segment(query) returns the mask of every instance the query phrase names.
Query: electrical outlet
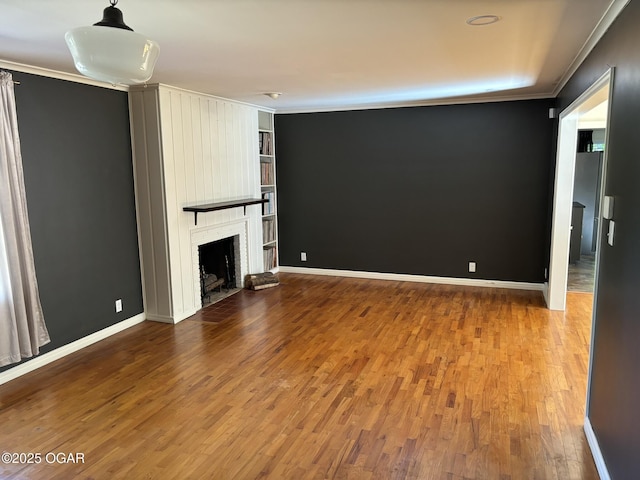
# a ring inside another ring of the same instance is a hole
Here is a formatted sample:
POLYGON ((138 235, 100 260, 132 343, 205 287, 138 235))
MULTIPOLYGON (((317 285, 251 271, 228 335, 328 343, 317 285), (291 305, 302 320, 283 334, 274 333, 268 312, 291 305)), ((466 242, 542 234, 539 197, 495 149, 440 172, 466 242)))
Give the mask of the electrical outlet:
POLYGON ((116 313, 122 312, 123 308, 122 300, 121 299, 117 299, 115 302, 115 309, 116 313))
POLYGON ((301 252, 300 255, 301 261, 307 261, 307 256, 306 252, 301 252))
POLYGON ((476 272, 476 262, 469 262, 469 272, 472 273, 476 272))

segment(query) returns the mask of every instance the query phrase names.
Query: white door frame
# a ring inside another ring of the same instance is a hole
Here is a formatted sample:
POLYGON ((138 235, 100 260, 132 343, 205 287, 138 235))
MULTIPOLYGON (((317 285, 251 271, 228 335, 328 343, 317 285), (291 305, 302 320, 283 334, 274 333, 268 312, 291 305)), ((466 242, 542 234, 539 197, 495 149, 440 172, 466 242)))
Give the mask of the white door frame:
MULTIPOLYGON (((609 135, 609 124, 613 84, 613 69, 612 67, 560 114, 556 162, 550 259, 548 282, 544 290, 546 303, 550 310, 565 310, 568 272, 571 221, 578 127, 578 122, 580 115, 591 108, 589 100, 604 87, 609 87, 608 106, 609 111, 606 122, 606 134, 607 140, 609 135)), ((601 201, 604 194, 605 178, 607 159, 607 150, 605 147, 601 183, 601 201)), ((601 228, 599 228, 597 241, 596 266, 596 286, 601 243, 600 236, 601 228)), ((602 225, 601 217, 598 225, 602 225)))

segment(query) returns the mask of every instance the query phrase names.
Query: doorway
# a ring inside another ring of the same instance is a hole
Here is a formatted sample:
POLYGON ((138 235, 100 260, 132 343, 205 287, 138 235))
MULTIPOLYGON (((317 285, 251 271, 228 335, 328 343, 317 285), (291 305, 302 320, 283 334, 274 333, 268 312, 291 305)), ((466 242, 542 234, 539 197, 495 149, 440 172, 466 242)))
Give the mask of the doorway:
POLYGON ((604 99, 602 102, 581 116, 578 123, 578 146, 576 156, 573 199, 567 292, 574 292, 593 293, 595 288, 595 258, 597 250, 597 234, 599 230, 600 220, 599 215, 601 207, 600 203, 606 130, 606 123, 608 104, 608 99, 604 99))
MULTIPOLYGON (((574 188, 579 130, 587 125, 594 126, 593 121, 598 114, 598 127, 605 130, 605 144, 608 127, 611 87, 613 79, 613 71, 609 70, 585 92, 560 114, 553 211, 551 249, 548 282, 545 294, 547 305, 551 310, 565 310, 569 271, 572 224, 574 205, 574 188)), ((599 210, 594 214, 592 228, 597 228, 595 244, 593 283, 597 280, 598 253, 600 245, 600 228, 601 216, 599 210)), ((607 156, 605 150, 599 168, 601 172, 598 179, 596 204, 600 205, 602 199, 607 156)))

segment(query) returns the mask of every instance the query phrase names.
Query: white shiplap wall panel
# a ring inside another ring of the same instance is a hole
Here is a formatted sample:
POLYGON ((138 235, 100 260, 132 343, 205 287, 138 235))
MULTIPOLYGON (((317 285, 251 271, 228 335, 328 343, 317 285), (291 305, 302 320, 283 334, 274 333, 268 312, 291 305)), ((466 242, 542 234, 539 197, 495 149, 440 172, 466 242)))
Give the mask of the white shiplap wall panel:
POLYGON ((164 173, 161 165, 154 160, 162 156, 160 127, 157 120, 159 104, 156 90, 145 90, 130 95, 131 124, 132 129, 134 166, 137 218, 140 240, 140 250, 143 284, 145 291, 145 311, 150 318, 167 320, 171 315, 169 275, 168 238, 166 230, 164 188, 164 173), (147 241, 154 238, 154 242, 147 241))
POLYGON ((185 251, 190 255, 190 228, 193 224, 193 219, 185 218, 191 216, 182 212, 183 205, 196 203, 202 200, 197 197, 195 192, 196 178, 194 130, 192 111, 192 95, 179 92, 172 95, 178 100, 181 108, 180 127, 176 129, 181 140, 182 148, 181 152, 176 151, 174 158, 176 171, 182 171, 182 182, 179 186, 176 208, 177 214, 181 220, 181 226, 179 234, 180 255, 179 259, 181 276, 180 280, 179 301, 182 306, 182 312, 193 310, 191 295, 193 278, 192 274, 191 261, 185 263, 185 251))
MULTIPOLYGON (((219 102, 219 115, 218 120, 219 130, 218 134, 221 141, 219 145, 219 149, 220 157, 218 174, 220 178, 220 183, 221 187, 220 194, 221 198, 230 198, 230 193, 229 166, 232 160, 232 153, 233 143, 229 141, 231 125, 230 126, 231 106, 225 103, 219 102)), ((231 212, 219 212, 227 214, 231 212)))
POLYGON ((176 207, 185 181, 184 170, 177 167, 176 154, 181 160, 183 151, 182 136, 182 111, 179 97, 172 92, 160 89, 160 110, 163 140, 164 153, 162 161, 166 174, 166 187, 167 221, 169 236, 169 257, 171 268, 171 297, 173 316, 179 315, 184 309, 182 301, 182 285, 180 265, 176 260, 180 257, 180 233, 184 228, 183 218, 176 207))
MULTIPOLYGON (((201 306, 194 304, 194 298, 198 298, 194 291, 194 273, 191 258, 191 232, 195 227, 192 216, 181 211, 184 204, 216 201, 220 201, 259 194, 259 187, 254 173, 248 181, 245 176, 258 170, 257 153, 255 146, 257 129, 250 134, 248 129, 241 129, 236 127, 246 122, 253 123, 257 113, 254 108, 184 92, 172 92, 173 99, 172 104, 174 111, 177 107, 175 98, 179 96, 181 107, 181 118, 173 117, 174 145, 177 141, 176 135, 181 135, 182 159, 177 148, 174 153, 174 168, 179 178, 181 168, 184 173, 184 191, 180 191, 178 181, 176 210, 187 220, 187 228, 180 229, 181 296, 179 300, 183 312, 187 316, 201 306), (218 158, 211 159, 204 155, 214 139, 218 140, 218 158), (205 110, 211 116, 211 103, 215 105, 214 109, 215 115, 203 121, 201 104, 210 106, 205 110), (202 132, 208 127, 211 133, 211 122, 218 127, 205 142, 202 132), (182 128, 175 127, 178 121, 182 124, 182 128), (248 154, 247 145, 254 155, 248 154), (216 191, 216 180, 220 188, 216 191)), ((237 208, 201 215, 199 219, 206 220, 205 225, 221 225, 236 221, 244 216, 243 209, 237 208)), ((261 225, 258 218, 252 218, 252 212, 248 210, 251 226, 250 231, 255 230, 255 225, 261 225)), ((257 249, 253 242, 255 238, 249 241, 252 250, 257 249)), ((259 217, 259 211, 253 211, 253 217, 259 217)), ((250 265, 251 272, 256 271, 256 265, 250 265)), ((250 254, 251 259, 256 255, 250 254)))
POLYGON ((221 186, 220 167, 220 148, 221 140, 219 136, 219 129, 220 115, 218 111, 218 100, 209 100, 210 129, 210 133, 212 157, 212 173, 210 178, 212 193, 212 199, 216 201, 220 199, 221 186))
MULTIPOLYGON (((230 170, 229 185, 237 185, 240 189, 244 190, 243 180, 242 175, 244 162, 242 156, 242 146, 235 142, 234 141, 231 152, 232 158, 237 160, 230 163, 230 170)), ((232 138, 240 137, 242 133, 239 128, 241 106, 231 104, 231 111, 232 114, 230 119, 231 127, 231 134, 232 138)))
POLYGON ((193 147, 193 160, 194 158, 193 168, 194 182, 192 195, 196 198, 207 198, 204 191, 205 177, 204 179, 205 159, 203 154, 204 146, 204 141, 202 137, 202 128, 201 103, 205 103, 202 98, 190 98, 191 107, 190 110, 192 128, 191 132, 193 147))
POLYGON ((141 239, 146 299, 150 318, 177 322, 200 309, 199 296, 194 279, 197 274, 193 265, 193 236, 203 228, 246 222, 247 274, 262 271, 262 254, 261 211, 259 206, 248 206, 245 217, 242 207, 199 215, 196 227, 193 215, 182 211, 184 205, 220 201, 244 197, 260 197, 257 138, 258 124, 258 109, 247 105, 163 86, 132 89, 133 138, 137 156, 145 159, 140 168, 144 181, 140 182, 140 190, 146 190, 139 214, 145 216, 150 215, 153 204, 159 201, 163 204, 162 213, 149 216, 165 227, 166 235, 164 250, 156 249, 160 255, 166 255, 166 269, 158 268, 163 258, 146 252, 154 251, 157 232, 146 220, 141 221, 141 239), (157 132, 156 149, 141 146, 155 141, 146 134, 154 128, 157 132), (148 173, 155 169, 163 174, 162 185, 150 185, 159 181, 148 173), (155 108, 149 114, 153 104, 148 95, 155 97, 155 108), (165 279, 157 278, 164 273, 165 279))
POLYGON ((169 321, 172 315, 170 296, 170 277, 164 177, 165 172, 157 159, 162 158, 162 144, 160 126, 158 121, 159 111, 158 91, 145 89, 129 93, 132 132, 137 216, 140 242, 142 272, 146 317, 150 319, 169 321))
POLYGON ((215 121, 215 108, 212 113, 210 105, 211 99, 204 99, 199 103, 200 126, 200 130, 199 134, 202 141, 202 159, 203 165, 202 178, 203 198, 214 198, 213 191, 213 165, 212 140, 210 135, 212 116, 214 114, 213 121, 215 121))
MULTIPOLYGON (((246 183, 246 187, 251 196, 261 197, 260 180, 260 171, 259 162, 254 169, 256 159, 259 159, 258 144, 258 116, 256 111, 256 114, 243 116, 244 123, 243 137, 254 139, 243 144, 244 151, 243 155, 246 157, 245 170, 243 174, 243 178, 246 183)), ((255 247, 249 251, 249 263, 253 271, 258 272, 264 270, 262 243, 263 239, 262 230, 262 205, 248 207, 253 212, 249 226, 248 239, 250 245, 255 247)))

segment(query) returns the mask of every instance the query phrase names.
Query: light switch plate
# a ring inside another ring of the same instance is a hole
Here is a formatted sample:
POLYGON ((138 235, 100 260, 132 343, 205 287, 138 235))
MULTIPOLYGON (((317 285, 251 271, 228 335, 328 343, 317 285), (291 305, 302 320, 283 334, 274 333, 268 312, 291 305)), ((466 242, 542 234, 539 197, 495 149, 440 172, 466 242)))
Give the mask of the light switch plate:
POLYGON ((603 218, 607 219, 611 219, 613 218, 614 208, 614 197, 612 196, 604 196, 602 211, 603 218))
POLYGON ((607 236, 607 241, 610 246, 614 246, 614 241, 615 223, 612 219, 610 222, 609 220, 609 226, 607 236))

